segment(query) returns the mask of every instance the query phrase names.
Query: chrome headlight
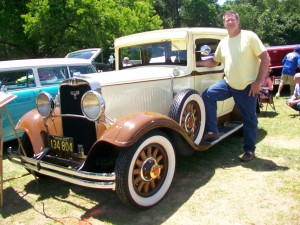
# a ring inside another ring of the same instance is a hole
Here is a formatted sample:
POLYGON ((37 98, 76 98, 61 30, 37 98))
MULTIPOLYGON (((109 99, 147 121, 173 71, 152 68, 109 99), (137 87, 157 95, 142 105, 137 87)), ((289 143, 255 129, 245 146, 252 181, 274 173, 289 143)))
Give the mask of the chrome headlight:
POLYGON ((81 103, 81 108, 83 113, 89 120, 94 121, 98 120, 100 116, 104 113, 105 105, 103 97, 98 92, 94 91, 88 91, 82 96, 81 103))
POLYGON ((54 101, 52 97, 49 93, 44 92, 40 92, 37 97, 36 100, 36 106, 39 113, 44 117, 48 117, 53 111, 55 107, 55 105, 54 101))

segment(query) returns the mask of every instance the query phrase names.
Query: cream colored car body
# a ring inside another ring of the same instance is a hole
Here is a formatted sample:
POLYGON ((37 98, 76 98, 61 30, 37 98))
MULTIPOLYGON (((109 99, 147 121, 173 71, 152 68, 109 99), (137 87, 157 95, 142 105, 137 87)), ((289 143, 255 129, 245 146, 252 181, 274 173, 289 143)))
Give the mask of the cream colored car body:
MULTIPOLYGON (((119 38, 115 40, 115 59, 116 71, 108 72, 96 75, 96 79, 101 83, 102 95, 107 103, 106 114, 115 119, 117 119, 124 115, 134 112, 145 111, 152 111, 167 115, 175 95, 182 90, 190 88, 196 90, 201 94, 207 88, 218 81, 223 78, 223 67, 220 65, 214 68, 200 67, 196 67, 196 54, 202 44, 213 42, 212 50, 214 51, 219 41, 227 35, 227 31, 223 29, 213 28, 181 28, 173 29, 159 30, 135 34, 119 38), (122 49, 130 47, 165 42, 172 42, 172 48, 178 47, 186 51, 187 61, 186 65, 149 63, 148 65, 138 65, 122 68, 122 49)), ((218 117, 226 114, 232 111, 234 106, 234 100, 231 98, 224 101, 218 102, 218 109, 217 113, 218 117)), ((89 75, 91 78, 95 75, 89 75)))
POLYGON ((125 204, 144 208, 148 208, 160 202, 170 187, 175 171, 177 157, 189 155, 196 151, 205 151, 241 128, 243 124, 234 109, 233 99, 218 103, 218 121, 221 137, 210 142, 203 140, 205 125, 205 108, 201 95, 205 89, 223 78, 223 69, 221 65, 214 68, 196 67, 196 61, 212 57, 220 40, 227 34, 225 30, 212 28, 180 28, 175 29, 152 31, 123 37, 115 40, 115 61, 116 71, 76 76, 60 83, 58 101, 60 106, 55 108, 54 100, 45 93, 39 94, 37 110, 33 110, 24 115, 17 124, 17 128, 25 132, 22 138, 23 153, 10 150, 8 155, 10 159, 41 175, 51 176, 75 184, 93 188, 115 190, 120 200, 125 204), (203 46, 211 46, 211 55, 200 54, 199 49, 203 46), (123 64, 124 57, 130 61, 123 64))

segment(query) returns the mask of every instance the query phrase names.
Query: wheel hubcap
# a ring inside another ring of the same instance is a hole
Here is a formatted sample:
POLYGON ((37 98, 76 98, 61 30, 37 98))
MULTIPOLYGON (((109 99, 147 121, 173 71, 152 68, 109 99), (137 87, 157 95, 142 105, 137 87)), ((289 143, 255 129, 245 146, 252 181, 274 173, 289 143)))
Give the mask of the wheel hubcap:
POLYGON ((140 153, 135 162, 133 173, 133 183, 135 190, 139 195, 144 196, 149 196, 156 192, 160 188, 164 181, 167 171, 166 169, 168 164, 167 155, 164 149, 161 145, 156 144, 152 145, 147 145, 140 153))
POLYGON ((194 117, 193 113, 190 112, 186 115, 185 120, 185 129, 188 134, 189 132, 189 134, 194 132, 195 117, 194 117))
POLYGON ((153 158, 151 157, 147 159, 143 162, 141 169, 141 176, 143 180, 147 181, 151 181, 153 179, 158 178, 156 177, 160 176, 161 170, 161 166, 157 164, 156 160, 153 158))
POLYGON ((188 135, 194 140, 195 136, 199 131, 200 127, 200 110, 196 102, 193 101, 188 104, 187 105, 183 112, 183 115, 181 121, 182 121, 181 125, 188 135))

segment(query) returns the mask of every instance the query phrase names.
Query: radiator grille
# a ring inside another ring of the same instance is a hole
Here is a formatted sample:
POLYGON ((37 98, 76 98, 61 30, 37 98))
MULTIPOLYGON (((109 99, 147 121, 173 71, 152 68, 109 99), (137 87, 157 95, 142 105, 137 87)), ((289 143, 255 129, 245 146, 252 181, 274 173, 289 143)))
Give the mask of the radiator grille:
MULTIPOLYGON (((63 135, 66 137, 72 137, 74 140, 74 145, 75 147, 74 152, 77 152, 77 145, 79 144, 83 145, 85 153, 86 154, 96 140, 96 130, 95 123, 86 119, 69 117, 62 117, 63 135)), ((81 99, 84 93, 91 89, 88 83, 83 83, 79 85, 65 85, 65 84, 60 87, 60 105, 62 114, 70 114, 83 115, 81 109, 81 99)))

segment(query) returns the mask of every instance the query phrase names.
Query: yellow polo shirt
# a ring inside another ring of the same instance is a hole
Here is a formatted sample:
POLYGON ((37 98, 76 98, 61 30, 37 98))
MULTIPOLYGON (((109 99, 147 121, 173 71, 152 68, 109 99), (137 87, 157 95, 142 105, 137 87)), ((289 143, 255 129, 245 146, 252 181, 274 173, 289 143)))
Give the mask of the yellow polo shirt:
POLYGON ((235 37, 231 38, 228 36, 221 40, 217 48, 215 53, 214 60, 221 63, 224 67, 225 79, 229 86, 233 88, 238 90, 242 90, 246 88, 250 84, 254 82, 258 74, 260 61, 261 60, 257 57, 265 51, 267 51, 265 47, 261 41, 258 37, 254 32, 245 30, 241 30, 240 34, 235 37))

